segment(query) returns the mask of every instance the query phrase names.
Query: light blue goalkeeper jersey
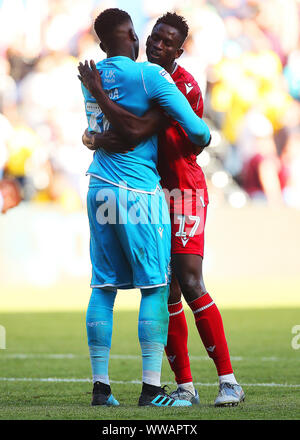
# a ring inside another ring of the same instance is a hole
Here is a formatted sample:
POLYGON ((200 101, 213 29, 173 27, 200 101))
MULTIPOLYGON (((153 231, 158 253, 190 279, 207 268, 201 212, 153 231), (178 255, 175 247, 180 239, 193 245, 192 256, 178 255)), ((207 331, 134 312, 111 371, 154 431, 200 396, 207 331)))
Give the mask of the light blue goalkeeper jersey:
MULTIPOLYGON (((148 62, 138 63, 125 56, 116 56, 101 61, 97 64, 97 68, 101 75, 103 87, 111 99, 116 102, 135 115, 141 116, 154 105, 159 104, 173 119, 177 120, 184 129, 193 143, 200 145, 204 145, 209 141, 210 133, 208 128, 204 121, 197 116, 184 96, 178 89, 169 74, 160 66, 148 62)), ((86 174, 97 177, 111 184, 135 190, 151 193, 155 192, 160 180, 156 167, 157 161, 157 136, 154 135, 139 144, 134 150, 124 154, 106 152, 100 148, 95 151, 93 160, 86 174)), ((103 132, 109 129, 110 125, 98 104, 86 88, 82 86, 85 103, 85 108, 88 121, 89 131, 103 132)))

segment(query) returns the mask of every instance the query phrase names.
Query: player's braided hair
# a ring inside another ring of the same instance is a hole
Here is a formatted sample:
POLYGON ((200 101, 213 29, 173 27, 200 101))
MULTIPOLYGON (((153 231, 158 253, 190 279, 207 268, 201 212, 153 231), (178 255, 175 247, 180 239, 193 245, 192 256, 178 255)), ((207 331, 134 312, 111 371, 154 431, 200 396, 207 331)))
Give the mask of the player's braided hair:
POLYGON ((107 42, 109 38, 111 38, 112 33, 115 28, 116 27, 130 20, 131 22, 131 17, 127 12, 117 8, 108 8, 98 15, 94 23, 94 29, 100 41, 107 42))
POLYGON ((154 27, 162 23, 173 27, 178 30, 182 37, 182 41, 181 43, 182 45, 188 35, 189 29, 189 27, 185 19, 181 16, 176 13, 174 13, 168 12, 165 14, 157 20, 154 27))

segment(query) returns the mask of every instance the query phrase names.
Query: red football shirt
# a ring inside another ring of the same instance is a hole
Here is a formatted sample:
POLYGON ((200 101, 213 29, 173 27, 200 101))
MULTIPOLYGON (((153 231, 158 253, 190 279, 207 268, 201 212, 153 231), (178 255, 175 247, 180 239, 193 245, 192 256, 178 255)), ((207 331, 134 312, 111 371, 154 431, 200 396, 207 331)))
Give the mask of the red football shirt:
MULTIPOLYGON (((161 186, 171 191, 176 188, 182 191, 185 189, 192 189, 194 194, 196 190, 203 190, 204 197, 203 198, 206 206, 208 203, 208 196, 205 178, 202 170, 196 161, 197 156, 193 152, 193 144, 189 139, 186 133, 177 121, 171 120, 167 129, 160 135, 158 141, 158 170, 161 177, 161 186)), ((182 67, 178 65, 171 77, 178 88, 182 92, 189 102, 195 113, 201 118, 203 114, 203 101, 201 91, 198 84, 191 74, 182 67)), ((170 213, 174 208, 172 198, 170 199, 170 213)))

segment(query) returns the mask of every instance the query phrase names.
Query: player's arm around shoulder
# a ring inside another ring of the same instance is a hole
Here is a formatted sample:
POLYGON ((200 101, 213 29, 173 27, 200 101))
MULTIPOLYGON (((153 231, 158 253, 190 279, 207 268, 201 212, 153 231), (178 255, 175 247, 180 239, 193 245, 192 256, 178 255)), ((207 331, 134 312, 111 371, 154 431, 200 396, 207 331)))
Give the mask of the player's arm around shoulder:
POLYGON ((97 149, 94 144, 94 132, 90 132, 87 127, 82 136, 82 143, 89 149, 93 151, 97 149))
MULTIPOLYGON (((203 98, 201 90, 198 84, 194 78, 190 76, 186 78, 182 77, 179 81, 176 82, 176 85, 186 98, 190 104, 190 105, 194 112, 199 118, 203 118, 203 113, 204 107, 203 98)), ((195 155, 199 155, 210 143, 211 137, 207 143, 207 144, 200 146, 192 142, 187 139, 187 143, 189 141, 191 150, 195 155)), ((187 136, 180 124, 176 122, 176 127, 179 132, 182 132, 184 136, 187 136)))
POLYGON ((210 138, 210 132, 208 127, 204 121, 196 115, 187 99, 182 92, 178 89, 169 73, 159 66, 149 63, 144 66, 142 72, 144 88, 150 99, 157 103, 166 110, 166 112, 180 124, 187 134, 191 141, 198 145, 202 146, 207 144, 210 138))

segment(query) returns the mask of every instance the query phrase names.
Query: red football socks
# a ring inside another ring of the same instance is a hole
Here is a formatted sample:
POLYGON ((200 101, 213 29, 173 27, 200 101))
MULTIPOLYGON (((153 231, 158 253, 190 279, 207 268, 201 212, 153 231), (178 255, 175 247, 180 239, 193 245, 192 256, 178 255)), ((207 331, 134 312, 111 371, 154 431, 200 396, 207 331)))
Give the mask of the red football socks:
MULTIPOLYGON (((188 304, 193 312, 195 318, 195 322, 200 336, 209 356, 214 362, 219 376, 232 374, 233 372, 221 315, 216 305, 208 293, 188 304)), ((165 351, 169 361, 170 366, 174 373, 177 384, 182 384, 192 382, 192 377, 187 346, 188 330, 182 303, 181 302, 174 304, 169 304, 168 308, 170 313, 167 345, 165 351)))
POLYGON ((222 318, 220 312, 212 299, 208 293, 188 304, 194 314, 196 325, 200 336, 210 358, 212 358, 216 366, 219 376, 233 373, 227 343, 225 336, 222 318))
POLYGON ((170 366, 175 375, 176 382, 179 384, 192 382, 192 378, 189 359, 188 351, 187 347, 188 331, 186 320, 181 300, 179 303, 173 304, 169 304, 168 308, 170 316, 169 317, 168 340, 165 349, 166 354, 168 358, 170 366))

